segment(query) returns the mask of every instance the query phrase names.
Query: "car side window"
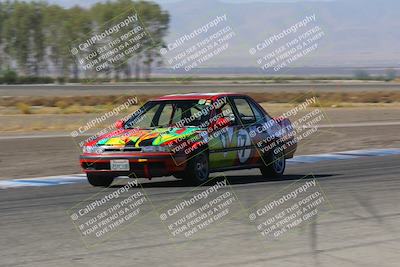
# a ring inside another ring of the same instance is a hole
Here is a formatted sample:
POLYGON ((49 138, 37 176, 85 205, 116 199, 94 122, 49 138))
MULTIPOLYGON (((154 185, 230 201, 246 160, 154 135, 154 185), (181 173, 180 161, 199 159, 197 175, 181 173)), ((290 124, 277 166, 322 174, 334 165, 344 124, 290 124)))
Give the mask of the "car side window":
POLYGON ((228 101, 220 107, 219 112, 223 114, 221 116, 229 119, 233 125, 236 124, 236 117, 233 110, 231 105, 229 101, 228 101))
POLYGON ((255 123, 256 121, 256 117, 254 113, 252 108, 249 103, 245 98, 234 98, 233 100, 239 114, 239 116, 243 124, 248 124, 255 123))
POLYGON ((265 115, 264 114, 264 113, 260 111, 259 107, 257 107, 255 103, 253 103, 255 102, 250 100, 249 102, 254 114, 255 114, 256 123, 257 122, 261 122, 265 118, 269 119, 269 117, 265 115))

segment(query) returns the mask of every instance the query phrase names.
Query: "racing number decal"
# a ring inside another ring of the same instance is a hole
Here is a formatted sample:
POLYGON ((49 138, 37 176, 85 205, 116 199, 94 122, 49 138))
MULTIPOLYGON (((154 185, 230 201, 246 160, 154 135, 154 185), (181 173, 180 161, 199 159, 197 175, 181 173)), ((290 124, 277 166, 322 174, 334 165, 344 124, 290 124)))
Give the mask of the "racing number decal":
MULTIPOLYGON (((222 133, 219 137, 220 137, 220 140, 222 144, 223 149, 224 148, 228 148, 230 143, 232 143, 233 133, 233 129, 232 127, 228 127, 226 132, 222 133)), ((225 158, 227 156, 227 152, 225 150, 224 155, 225 158)))
MULTIPOLYGON (((249 134, 246 130, 242 129, 240 129, 237 133, 237 155, 239 159, 239 162, 242 163, 246 162, 249 158, 251 154, 251 149, 249 148, 245 148, 251 145, 251 140, 249 134)), ((234 132, 233 128, 229 127, 227 132, 224 133, 219 136, 221 143, 223 148, 228 148, 232 142, 234 132)), ((229 152, 224 151, 224 157, 226 157, 228 153, 229 152)))
POLYGON ((246 130, 242 129, 238 130, 237 143, 238 148, 242 147, 242 149, 238 150, 238 156, 240 163, 242 163, 246 162, 249 158, 251 153, 251 149, 247 148, 244 148, 251 145, 251 142, 249 134, 246 130))

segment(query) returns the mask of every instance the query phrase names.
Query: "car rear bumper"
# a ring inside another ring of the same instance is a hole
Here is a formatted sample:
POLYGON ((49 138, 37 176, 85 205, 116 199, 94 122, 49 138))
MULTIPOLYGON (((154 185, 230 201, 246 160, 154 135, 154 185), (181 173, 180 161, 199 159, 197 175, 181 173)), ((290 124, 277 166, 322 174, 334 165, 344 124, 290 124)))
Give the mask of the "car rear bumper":
POLYGON ((179 157, 170 153, 157 153, 117 154, 82 154, 80 157, 80 165, 85 173, 108 173, 117 176, 127 176, 151 178, 154 177, 168 176, 184 170, 186 166, 186 158, 179 157), (110 163, 111 160, 116 160, 119 159, 124 159, 129 161, 130 171, 119 171, 111 170, 110 163))
POLYGON ((298 144, 292 140, 289 140, 291 141, 287 143, 287 146, 284 153, 285 153, 285 158, 288 159, 293 158, 295 153, 297 149, 298 144))

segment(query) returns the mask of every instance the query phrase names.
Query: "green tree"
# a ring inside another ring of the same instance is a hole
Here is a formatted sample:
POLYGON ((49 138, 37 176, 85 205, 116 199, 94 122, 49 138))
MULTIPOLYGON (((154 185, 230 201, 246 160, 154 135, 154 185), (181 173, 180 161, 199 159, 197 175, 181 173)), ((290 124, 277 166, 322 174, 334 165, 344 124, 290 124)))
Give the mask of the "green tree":
POLYGON ((65 23, 64 20, 59 18, 65 18, 67 11, 59 6, 55 5, 51 5, 47 7, 47 8, 43 18, 43 24, 44 30, 45 42, 47 49, 47 55, 50 61, 55 69, 57 76, 64 76, 67 67, 64 59, 65 53, 63 53, 63 49, 65 49, 65 44, 64 27, 65 23))
POLYGON ((32 45, 31 49, 32 55, 32 63, 31 63, 33 70, 33 74, 36 76, 40 76, 43 68, 44 59, 45 53, 45 46, 44 23, 43 19, 45 11, 46 11, 47 5, 43 3, 38 3, 32 5, 31 12, 31 39, 32 45))
POLYGON ((366 80, 370 78, 370 77, 369 73, 365 70, 357 70, 355 71, 354 72, 354 77, 359 80, 366 80))
POLYGON ((397 75, 396 70, 392 68, 388 69, 386 69, 385 72, 386 79, 387 81, 391 81, 395 79, 396 79, 397 75))
MULTIPOLYGON (((87 39, 94 34, 104 31, 108 27, 129 11, 136 10, 149 34, 137 52, 131 59, 113 64, 110 69, 114 74, 114 78, 119 78, 121 74, 129 78, 134 67, 137 78, 143 72, 146 77, 150 77, 152 66, 160 62, 161 58, 158 52, 167 31, 169 22, 169 15, 156 4, 151 2, 143 1, 136 2, 129 0, 108 1, 104 3, 99 3, 89 8, 73 7, 68 9, 41 1, 36 2, 14 1, 7 0, 0 2, 0 68, 14 68, 19 75, 24 76, 31 75, 40 76, 54 69, 57 76, 79 78, 81 69, 80 64, 76 61, 70 50, 81 41, 87 39)), ((121 33, 115 34, 109 38, 116 38, 130 29, 122 29, 121 33)), ((102 43, 100 42, 91 47, 92 51, 97 49, 102 43)), ((85 75, 95 76, 97 71, 85 73, 85 75)))
POLYGON ((63 69, 67 71, 67 68, 72 66, 72 72, 74 79, 78 78, 79 74, 79 63, 72 56, 70 51, 74 41, 77 40, 81 40, 87 37, 92 27, 92 23, 91 19, 88 15, 88 11, 79 7, 73 7, 67 11, 67 15, 65 21, 63 32, 65 40, 64 41, 64 45, 62 48, 63 53, 62 54, 64 65, 63 69))
POLYGON ((150 37, 146 39, 146 43, 144 47, 143 55, 144 73, 146 79, 149 79, 151 74, 151 69, 154 62, 157 62, 157 64, 161 64, 162 57, 159 52, 160 48, 165 46, 164 39, 167 33, 170 19, 169 14, 161 9, 159 5, 151 2, 141 1, 136 4, 136 9, 139 14, 142 21, 150 37))

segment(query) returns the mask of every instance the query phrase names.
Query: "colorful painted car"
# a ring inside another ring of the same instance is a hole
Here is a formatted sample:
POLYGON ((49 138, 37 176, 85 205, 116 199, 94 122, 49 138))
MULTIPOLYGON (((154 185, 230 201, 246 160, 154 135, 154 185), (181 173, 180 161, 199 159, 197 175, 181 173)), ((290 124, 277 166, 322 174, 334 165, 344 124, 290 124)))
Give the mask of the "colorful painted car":
POLYGON ((126 120, 116 122, 116 130, 112 132, 99 137, 85 144, 80 159, 80 163, 87 176, 89 183, 94 186, 109 186, 115 177, 123 176, 152 178, 171 175, 194 184, 200 184, 208 181, 210 172, 255 168, 259 168, 265 177, 274 177, 283 175, 285 168, 285 160, 292 157, 297 147, 297 141, 290 121, 286 118, 273 118, 257 103, 251 98, 243 94, 229 93, 200 93, 198 94, 180 94, 164 96, 146 103, 126 120))

